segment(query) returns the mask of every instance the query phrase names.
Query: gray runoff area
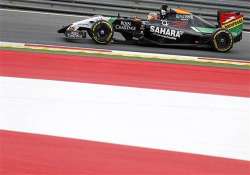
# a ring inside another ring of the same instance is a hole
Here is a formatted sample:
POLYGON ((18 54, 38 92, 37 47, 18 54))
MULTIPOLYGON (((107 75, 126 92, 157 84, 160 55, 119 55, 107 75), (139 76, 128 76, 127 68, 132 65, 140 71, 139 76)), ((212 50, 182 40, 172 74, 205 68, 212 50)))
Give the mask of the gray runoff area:
POLYGON ((121 50, 142 52, 157 53, 180 55, 197 56, 218 58, 233 59, 250 60, 250 33, 244 32, 243 35, 243 40, 240 42, 235 44, 233 49, 227 53, 220 53, 209 50, 200 49, 182 48, 155 47, 150 47, 130 45, 118 44, 102 45, 98 45, 91 40, 90 39, 82 40, 72 43, 73 42, 68 42, 64 39, 63 35, 58 34, 57 30, 64 25, 86 18, 87 17, 71 16, 59 15, 38 13, 13 11, 14 10, 8 11, 5 9, 0 9, 0 41, 15 42, 31 43, 44 44, 52 44, 68 46, 77 47, 96 48, 116 50, 121 50))

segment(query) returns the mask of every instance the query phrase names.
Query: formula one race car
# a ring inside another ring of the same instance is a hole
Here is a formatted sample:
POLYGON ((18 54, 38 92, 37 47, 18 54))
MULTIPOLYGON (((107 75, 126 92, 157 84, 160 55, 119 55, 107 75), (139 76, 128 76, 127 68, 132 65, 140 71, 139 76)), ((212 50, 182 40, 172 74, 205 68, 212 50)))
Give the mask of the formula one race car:
POLYGON ((163 5, 159 13, 153 12, 149 13, 147 20, 143 20, 137 17, 120 17, 120 15, 113 17, 96 16, 65 26, 57 31, 60 33, 64 33, 65 37, 69 39, 73 39, 86 38, 87 34, 97 43, 102 44, 108 44, 113 41, 117 42, 118 40, 113 37, 115 32, 119 32, 124 38, 126 42, 136 44, 147 44, 163 46, 175 46, 208 47, 220 52, 226 52, 232 49, 234 43, 238 42, 242 39, 243 21, 243 16, 240 12, 218 11, 218 15, 217 18, 218 24, 214 25, 196 15, 186 10, 178 9, 170 9, 165 5, 163 5))

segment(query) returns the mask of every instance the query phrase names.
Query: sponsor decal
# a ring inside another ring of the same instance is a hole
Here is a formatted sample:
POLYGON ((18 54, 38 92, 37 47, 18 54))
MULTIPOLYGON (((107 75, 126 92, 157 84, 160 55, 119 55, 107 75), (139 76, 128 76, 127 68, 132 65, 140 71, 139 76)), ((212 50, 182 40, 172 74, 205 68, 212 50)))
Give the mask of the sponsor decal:
POLYGON ((229 17, 227 20, 226 20, 222 23, 227 23, 237 18, 234 16, 229 17))
POLYGON ((170 39, 176 40, 176 39, 181 37, 182 36, 184 32, 179 30, 170 29, 165 27, 162 27, 150 26, 150 32, 157 35, 170 39))
POLYGON ((121 21, 120 25, 115 25, 115 29, 118 30, 126 30, 135 31, 136 29, 136 28, 134 25, 133 27, 131 21, 121 21))
POLYGON ((176 14, 176 19, 185 20, 193 19, 193 16, 189 14, 176 14))
POLYGON ((186 28, 188 25, 188 21, 186 20, 182 20, 180 21, 172 21, 170 24, 170 26, 177 28, 186 28))
POLYGON ((86 35, 87 34, 79 31, 72 31, 70 32, 66 32, 66 34, 65 34, 67 38, 75 39, 84 38, 86 35))
POLYGON ((235 27, 243 23, 244 18, 242 17, 240 18, 239 18, 226 24, 224 23, 222 26, 222 28, 225 28, 230 29, 235 27))
POLYGON ((164 26, 168 26, 168 22, 166 20, 162 20, 162 25, 164 26))

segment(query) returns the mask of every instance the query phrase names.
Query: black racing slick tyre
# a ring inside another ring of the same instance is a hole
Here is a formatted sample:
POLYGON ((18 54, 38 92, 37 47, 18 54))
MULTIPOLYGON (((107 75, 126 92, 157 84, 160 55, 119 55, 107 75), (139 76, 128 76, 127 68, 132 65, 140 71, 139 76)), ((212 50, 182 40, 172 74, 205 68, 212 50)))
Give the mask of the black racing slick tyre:
POLYGON ((93 25, 91 29, 91 31, 92 37, 91 37, 96 43, 101 44, 109 44, 112 40, 114 32, 112 25, 108 22, 103 20, 99 20, 101 21, 98 21, 94 24, 93 25))
POLYGON ((93 37, 92 32, 89 28, 87 31, 87 32, 90 38, 92 38, 93 37))
POLYGON ((212 41, 211 41, 212 46, 216 51, 221 52, 227 52, 232 49, 234 41, 231 32, 225 29, 218 29, 213 33, 212 37, 212 41))

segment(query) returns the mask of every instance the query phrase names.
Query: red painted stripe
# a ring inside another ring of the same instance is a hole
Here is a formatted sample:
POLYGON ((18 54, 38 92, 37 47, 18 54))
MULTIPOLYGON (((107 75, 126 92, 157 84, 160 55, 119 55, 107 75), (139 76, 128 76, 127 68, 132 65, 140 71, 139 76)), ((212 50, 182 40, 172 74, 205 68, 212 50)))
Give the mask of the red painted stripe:
POLYGON ((168 174, 189 175, 248 175, 250 174, 250 162, 238 160, 190 154, 177 152, 173 152, 135 147, 80 140, 31 134, 12 132, 0 130, 0 141, 1 149, 0 160, 2 161, 0 165, 1 169, 0 173, 5 175, 24 174, 43 174, 50 175, 61 174, 59 175, 67 174, 78 175, 82 174, 95 175, 149 175, 164 175, 168 174))
POLYGON ((193 92, 216 94, 237 96, 250 97, 250 70, 245 70, 222 68, 207 67, 187 65, 167 64, 151 62, 121 60, 113 59, 63 55, 47 54, 13 51, 6 51, 2 50, 0 53, 0 76, 7 76, 35 78, 81 82, 128 86, 171 90, 193 92))

